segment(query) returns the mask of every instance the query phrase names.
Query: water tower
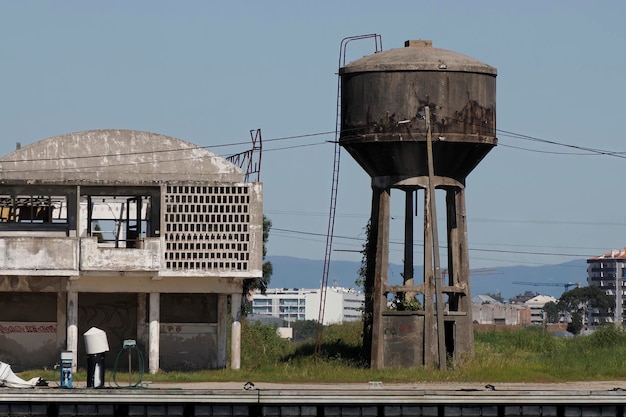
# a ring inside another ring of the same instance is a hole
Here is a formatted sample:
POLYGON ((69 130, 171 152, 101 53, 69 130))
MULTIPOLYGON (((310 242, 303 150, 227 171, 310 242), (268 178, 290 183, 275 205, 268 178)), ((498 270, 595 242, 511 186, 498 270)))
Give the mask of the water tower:
POLYGON ((405 47, 376 53, 350 63, 341 68, 341 129, 339 142, 371 177, 372 203, 366 283, 366 305, 365 352, 373 368, 425 365, 445 368, 447 360, 456 360, 473 353, 473 340, 465 195, 466 177, 496 144, 496 69, 475 59, 458 53, 432 47, 432 41, 406 41, 405 47), (388 266, 391 188, 405 193, 404 281, 398 285, 389 285, 388 266), (423 198, 424 273, 421 280, 413 274, 414 231, 413 216, 417 199, 423 198), (421 307, 418 311, 388 311, 387 304, 389 293, 420 301, 421 307), (445 196, 446 244, 440 245, 437 224, 436 195, 445 196), (446 265, 440 266, 440 249, 445 252, 446 265))

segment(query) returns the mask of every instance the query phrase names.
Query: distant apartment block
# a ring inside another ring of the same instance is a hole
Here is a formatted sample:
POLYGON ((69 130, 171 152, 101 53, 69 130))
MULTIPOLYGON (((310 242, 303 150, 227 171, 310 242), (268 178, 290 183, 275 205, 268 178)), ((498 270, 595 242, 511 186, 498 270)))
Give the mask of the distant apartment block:
MULTIPOLYGON (((273 317, 289 321, 306 320, 318 320, 319 316, 321 296, 320 289, 295 289, 283 288, 279 289, 268 289, 265 294, 256 293, 253 299, 253 315, 273 317)), ((327 287, 323 323, 324 325, 360 320, 362 315, 364 300, 364 294, 355 290, 338 287, 327 287)))
POLYGON ((530 310, 531 314, 531 324, 546 324, 547 316, 544 310, 545 304, 552 302, 556 303, 558 300, 552 296, 546 295, 536 295, 536 296, 526 301, 525 304, 530 310))
POLYGON ((624 323, 624 307, 626 267, 626 247, 625 249, 613 250, 609 253, 588 259, 587 262, 588 284, 596 286, 603 290, 609 295, 615 297, 615 309, 612 311, 592 311, 589 317, 590 325, 597 325, 603 323, 624 323))
POLYGON ((525 325, 530 323, 530 309, 526 305, 504 304, 487 295, 477 295, 472 298, 472 316, 475 324, 481 324, 512 325, 525 325))

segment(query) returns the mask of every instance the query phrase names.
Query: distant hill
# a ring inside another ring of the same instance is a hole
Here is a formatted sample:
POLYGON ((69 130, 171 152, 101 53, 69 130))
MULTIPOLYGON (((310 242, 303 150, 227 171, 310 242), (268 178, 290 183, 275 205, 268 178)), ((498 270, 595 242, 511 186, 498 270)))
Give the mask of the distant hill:
MULTIPOLYGON (((586 259, 579 259, 565 263, 554 265, 497 267, 481 270, 474 273, 471 278, 471 291, 473 295, 499 292, 507 300, 516 295, 529 291, 540 294, 553 296, 557 298, 565 291, 564 283, 573 282, 580 282, 582 286, 587 286, 586 259), (513 282, 530 282, 538 285, 520 285, 513 282)), ((269 256, 265 259, 273 264, 273 274, 271 279, 270 288, 316 288, 320 287, 323 268, 323 260, 315 260, 283 256, 269 256)), ((342 261, 332 261, 329 274, 329 284, 344 287, 354 287, 360 266, 360 262, 342 261)), ((390 282, 400 284, 403 265, 391 264, 389 275, 390 282)), ((423 273, 423 266, 416 266, 415 275, 421 277, 423 273)))

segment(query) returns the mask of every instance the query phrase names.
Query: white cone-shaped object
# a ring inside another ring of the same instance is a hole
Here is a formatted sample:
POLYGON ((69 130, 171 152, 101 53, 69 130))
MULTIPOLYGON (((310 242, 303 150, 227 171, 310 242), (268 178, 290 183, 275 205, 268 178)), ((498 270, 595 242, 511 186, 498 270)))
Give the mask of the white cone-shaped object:
POLYGON ((87 355, 103 353, 109 351, 109 347, 107 338, 106 333, 102 330, 95 327, 91 327, 88 331, 84 333, 84 338, 86 351, 87 355))
POLYGON ((1 362, 0 363, 0 386, 5 386, 11 388, 30 388, 36 386, 40 379, 38 376, 27 381, 22 379, 15 375, 10 366, 11 365, 1 362))

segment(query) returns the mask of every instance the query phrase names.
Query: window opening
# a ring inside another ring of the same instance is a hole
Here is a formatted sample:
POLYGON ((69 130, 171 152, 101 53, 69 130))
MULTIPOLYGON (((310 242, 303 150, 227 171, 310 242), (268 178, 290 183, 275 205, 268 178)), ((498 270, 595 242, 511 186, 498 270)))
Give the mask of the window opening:
POLYGON ((64 196, 40 195, 0 195, 0 223, 44 224, 43 223, 67 224, 67 198, 64 196))
POLYGON ((97 237, 99 246, 119 248, 142 248, 144 238, 155 235, 151 217, 152 197, 148 195, 85 195, 81 200, 81 208, 87 211, 87 236, 97 237))

